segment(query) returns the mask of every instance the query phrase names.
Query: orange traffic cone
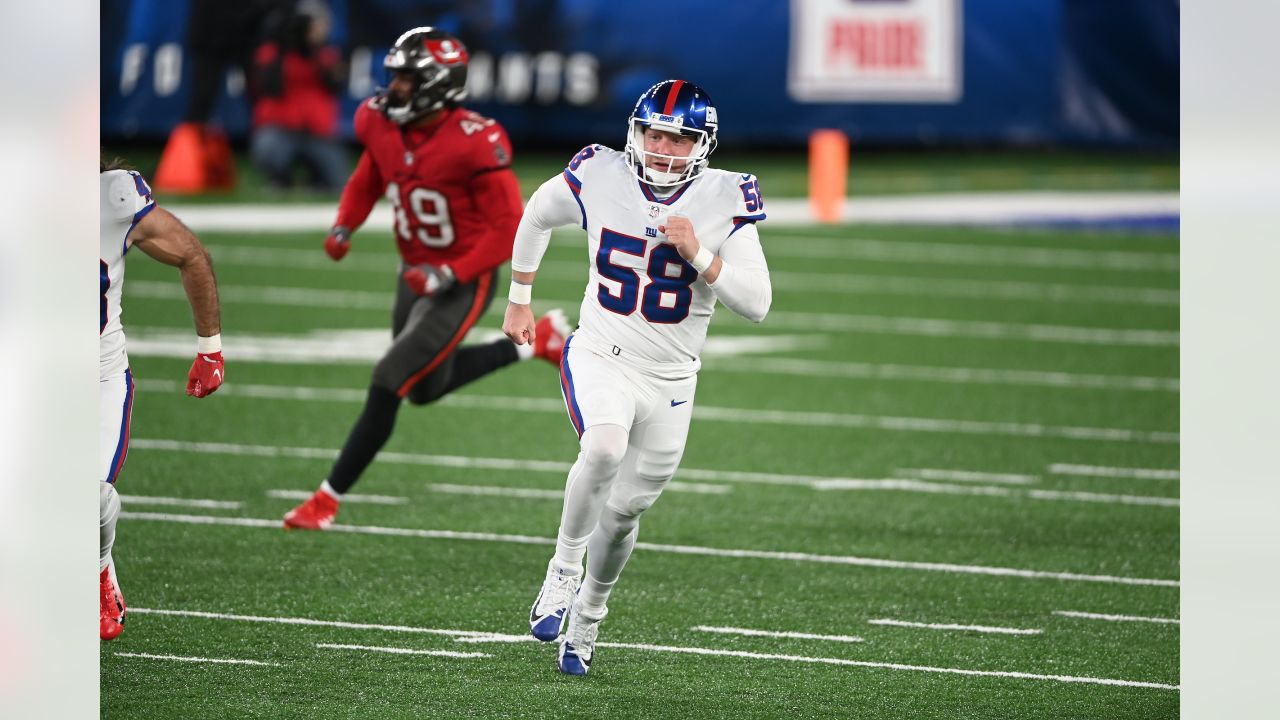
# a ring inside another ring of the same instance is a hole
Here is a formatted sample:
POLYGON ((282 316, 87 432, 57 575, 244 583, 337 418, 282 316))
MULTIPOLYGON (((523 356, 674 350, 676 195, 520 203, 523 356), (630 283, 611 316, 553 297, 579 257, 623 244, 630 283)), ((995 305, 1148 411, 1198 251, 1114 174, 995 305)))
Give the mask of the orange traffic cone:
POLYGON ((201 192, 205 189, 207 182, 202 126, 197 123, 181 123, 172 131, 161 157, 153 181, 154 189, 161 192, 184 194, 201 192))
POLYGON ((849 149, 847 136, 841 130, 814 130, 810 135, 809 152, 809 191, 811 211, 817 222, 830 223, 838 222, 842 216, 846 197, 849 149))

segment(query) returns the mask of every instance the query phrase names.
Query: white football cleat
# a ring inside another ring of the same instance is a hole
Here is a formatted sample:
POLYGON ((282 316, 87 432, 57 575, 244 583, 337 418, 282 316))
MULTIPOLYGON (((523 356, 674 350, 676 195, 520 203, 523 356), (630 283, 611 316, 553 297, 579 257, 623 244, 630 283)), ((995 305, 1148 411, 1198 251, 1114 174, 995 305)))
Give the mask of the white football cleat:
POLYGON ((602 608, 599 617, 591 618, 579 611, 576 603, 570 615, 567 629, 560 645, 557 660, 557 668, 563 673, 580 676, 586 675, 590 668, 593 659, 595 646, 600 624, 608 613, 607 608, 602 608))
POLYGON ((577 575, 566 575, 556 566, 554 558, 549 562, 546 576, 539 595, 531 609, 529 619, 531 634, 540 641, 549 642, 556 640, 560 633, 566 615, 578 589, 582 578, 581 570, 577 575))

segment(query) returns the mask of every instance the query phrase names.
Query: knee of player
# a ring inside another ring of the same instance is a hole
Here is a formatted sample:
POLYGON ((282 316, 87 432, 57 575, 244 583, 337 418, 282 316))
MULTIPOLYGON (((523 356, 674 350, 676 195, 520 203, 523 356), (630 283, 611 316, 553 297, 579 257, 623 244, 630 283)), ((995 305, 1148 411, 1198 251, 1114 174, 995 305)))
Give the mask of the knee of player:
POLYGON ((584 462, 600 469, 609 469, 615 471, 620 466, 627 449, 627 434, 622 428, 610 425, 589 428, 583 437, 582 448, 584 462))

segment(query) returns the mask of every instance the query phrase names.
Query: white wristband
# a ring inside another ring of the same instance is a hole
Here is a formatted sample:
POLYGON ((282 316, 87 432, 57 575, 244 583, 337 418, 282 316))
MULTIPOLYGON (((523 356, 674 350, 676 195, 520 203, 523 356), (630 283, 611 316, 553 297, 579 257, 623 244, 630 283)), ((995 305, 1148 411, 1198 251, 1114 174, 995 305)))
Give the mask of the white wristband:
POLYGON ((512 279, 508 296, 509 301, 516 304, 527 305, 531 304, 532 286, 528 284, 521 283, 512 279))
POLYGON ((210 354, 220 352, 222 348, 220 333, 207 337, 198 336, 198 354, 210 354))
POLYGON ((690 263, 699 274, 703 274, 709 269, 713 262, 715 257, 705 246, 701 246, 693 259, 689 261, 690 263))

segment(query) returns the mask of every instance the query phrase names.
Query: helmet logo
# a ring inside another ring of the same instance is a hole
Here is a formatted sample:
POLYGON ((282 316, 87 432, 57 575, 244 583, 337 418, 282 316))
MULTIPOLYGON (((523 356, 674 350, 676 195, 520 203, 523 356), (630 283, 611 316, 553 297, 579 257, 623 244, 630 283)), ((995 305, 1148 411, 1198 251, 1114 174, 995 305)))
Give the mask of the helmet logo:
POLYGON ((658 113, 652 113, 649 117, 650 121, 670 125, 683 126, 684 121, 684 117, 667 115, 658 113))
POLYGON ((447 65, 452 65, 467 62, 467 56, 464 46, 452 39, 428 39, 423 41, 426 48, 439 63, 447 65))

